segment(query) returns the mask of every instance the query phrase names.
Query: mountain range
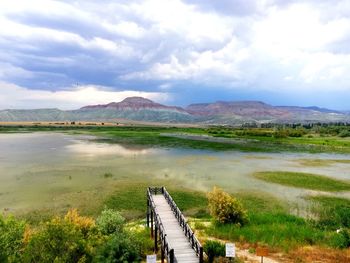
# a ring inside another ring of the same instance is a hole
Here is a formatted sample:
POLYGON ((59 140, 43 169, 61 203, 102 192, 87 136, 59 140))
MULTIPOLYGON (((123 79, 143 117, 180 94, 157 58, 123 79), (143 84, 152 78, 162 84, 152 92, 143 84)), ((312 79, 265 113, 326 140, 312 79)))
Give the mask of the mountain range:
POLYGON ((89 105, 76 110, 63 111, 58 109, 9 110, 0 110, 0 122, 20 122, 29 121, 34 122, 73 121, 98 121, 114 122, 121 119, 146 122, 175 123, 221 124, 230 125, 242 124, 248 122, 263 123, 274 122, 272 123, 311 122, 350 122, 350 114, 346 112, 342 112, 318 107, 274 106, 258 101, 219 101, 212 103, 206 103, 192 104, 184 108, 180 107, 163 105, 141 97, 129 97, 120 102, 112 102, 108 104, 94 105, 89 105))

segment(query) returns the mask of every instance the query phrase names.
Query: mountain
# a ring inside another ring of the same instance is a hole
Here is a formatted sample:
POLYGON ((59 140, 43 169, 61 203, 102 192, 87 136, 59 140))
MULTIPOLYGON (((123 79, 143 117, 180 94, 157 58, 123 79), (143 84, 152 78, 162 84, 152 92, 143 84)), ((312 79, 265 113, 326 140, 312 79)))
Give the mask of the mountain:
POLYGON ((83 107, 80 109, 72 112, 76 120, 105 121, 117 119, 127 119, 139 121, 156 122, 164 122, 169 123, 176 122, 181 123, 194 122, 196 118, 183 109, 179 107, 163 105, 141 97, 129 97, 120 102, 114 102, 102 105, 91 105, 83 107))
POLYGON ((274 106, 258 101, 234 101, 230 102, 224 101, 218 101, 213 103, 206 103, 192 104, 187 107, 186 110, 193 115, 204 116, 207 118, 205 122, 210 123, 231 124, 229 123, 256 122, 260 123, 267 122, 285 123, 294 122, 327 122, 350 121, 350 116, 340 112, 314 106, 310 107, 284 106, 274 106))
POLYGON ((288 118, 290 114, 288 111, 274 107, 265 103, 258 101, 236 101, 230 102, 222 101, 218 101, 214 103, 194 104, 189 105, 186 110, 192 114, 202 116, 229 116, 244 119, 248 121, 263 121, 267 120, 276 119, 288 118))
POLYGON ((71 118, 71 114, 67 111, 63 111, 58 109, 42 109, 20 110, 16 110, 13 109, 9 110, 0 110, 0 121, 7 122, 14 122, 27 121, 31 122, 48 121, 61 121, 68 120, 71 118))
POLYGON ((153 102, 152 100, 146 99, 142 97, 129 97, 120 102, 113 102, 108 104, 100 105, 91 105, 83 107, 79 110, 88 110, 103 109, 124 110, 133 110, 135 111, 148 109, 178 111, 178 112, 187 113, 185 110, 179 107, 171 106, 167 106, 157 103, 153 102))
POLYGON ((284 123, 297 122, 350 122, 350 114, 314 106, 308 107, 286 106, 274 106, 258 101, 219 101, 212 103, 204 103, 192 104, 185 108, 163 105, 141 97, 129 97, 120 102, 114 102, 106 104, 94 105, 89 105, 76 110, 64 111, 57 109, 15 110, 0 110, 0 121, 6 122, 9 121, 15 122, 26 121, 36 122, 73 121, 119 122, 120 119, 148 122, 173 123, 223 124, 228 125, 242 124, 249 122, 263 123, 270 122, 284 123))

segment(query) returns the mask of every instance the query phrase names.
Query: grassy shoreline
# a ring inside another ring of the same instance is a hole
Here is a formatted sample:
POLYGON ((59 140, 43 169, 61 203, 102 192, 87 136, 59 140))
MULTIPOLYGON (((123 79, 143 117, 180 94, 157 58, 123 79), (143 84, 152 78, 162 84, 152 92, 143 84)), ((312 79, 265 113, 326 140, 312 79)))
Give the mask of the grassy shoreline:
POLYGON ((259 136, 255 134, 242 133, 240 128, 232 128, 229 133, 218 133, 211 128, 199 127, 188 127, 134 126, 117 126, 113 127, 95 126, 0 126, 0 133, 53 132, 66 132, 72 134, 87 134, 97 136, 104 140, 109 140, 109 142, 124 143, 129 143, 152 146, 156 145, 162 147, 176 147, 214 150, 218 151, 233 150, 252 152, 297 152, 320 153, 350 153, 350 139, 331 136, 324 137, 320 135, 296 137, 287 137, 283 138, 275 137, 259 136), (174 135, 178 134, 189 135, 181 137, 169 135, 174 135), (221 138, 226 139, 218 141, 217 138, 221 138), (202 136, 206 136, 207 139, 203 140, 202 136))
POLYGON ((332 178, 321 175, 306 173, 297 172, 279 171, 266 171, 262 172, 258 172, 252 175, 256 178, 267 182, 274 183, 294 187, 306 189, 323 191, 330 192, 350 191, 350 182, 333 179, 332 178))

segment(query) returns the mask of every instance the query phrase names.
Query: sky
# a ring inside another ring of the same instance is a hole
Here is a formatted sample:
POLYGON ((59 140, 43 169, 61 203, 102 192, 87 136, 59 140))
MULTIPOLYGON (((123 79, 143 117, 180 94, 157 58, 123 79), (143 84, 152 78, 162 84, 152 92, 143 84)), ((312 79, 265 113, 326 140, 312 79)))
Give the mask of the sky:
POLYGON ((17 108, 49 108, 74 109, 87 105, 119 101, 130 96, 142 96, 164 104, 185 106, 191 103, 242 100, 259 100, 274 105, 320 106, 340 110, 350 110, 350 1, 324 0, 140 0, 64 0, 60 1, 44 0, 0 0, 0 109, 17 108))

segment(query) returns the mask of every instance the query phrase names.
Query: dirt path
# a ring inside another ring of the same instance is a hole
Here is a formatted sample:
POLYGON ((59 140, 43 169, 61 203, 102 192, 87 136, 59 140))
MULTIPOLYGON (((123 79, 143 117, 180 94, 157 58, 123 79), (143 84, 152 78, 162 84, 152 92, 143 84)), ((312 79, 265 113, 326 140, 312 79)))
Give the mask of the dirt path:
MULTIPOLYGON (((260 263, 261 261, 261 257, 254 255, 256 254, 249 253, 249 251, 247 250, 241 249, 237 249, 236 254, 237 252, 237 256, 241 259, 245 261, 243 262, 250 263, 260 263)), ((264 263, 280 263, 283 261, 278 261, 269 257, 264 257, 263 260, 264 263)))

